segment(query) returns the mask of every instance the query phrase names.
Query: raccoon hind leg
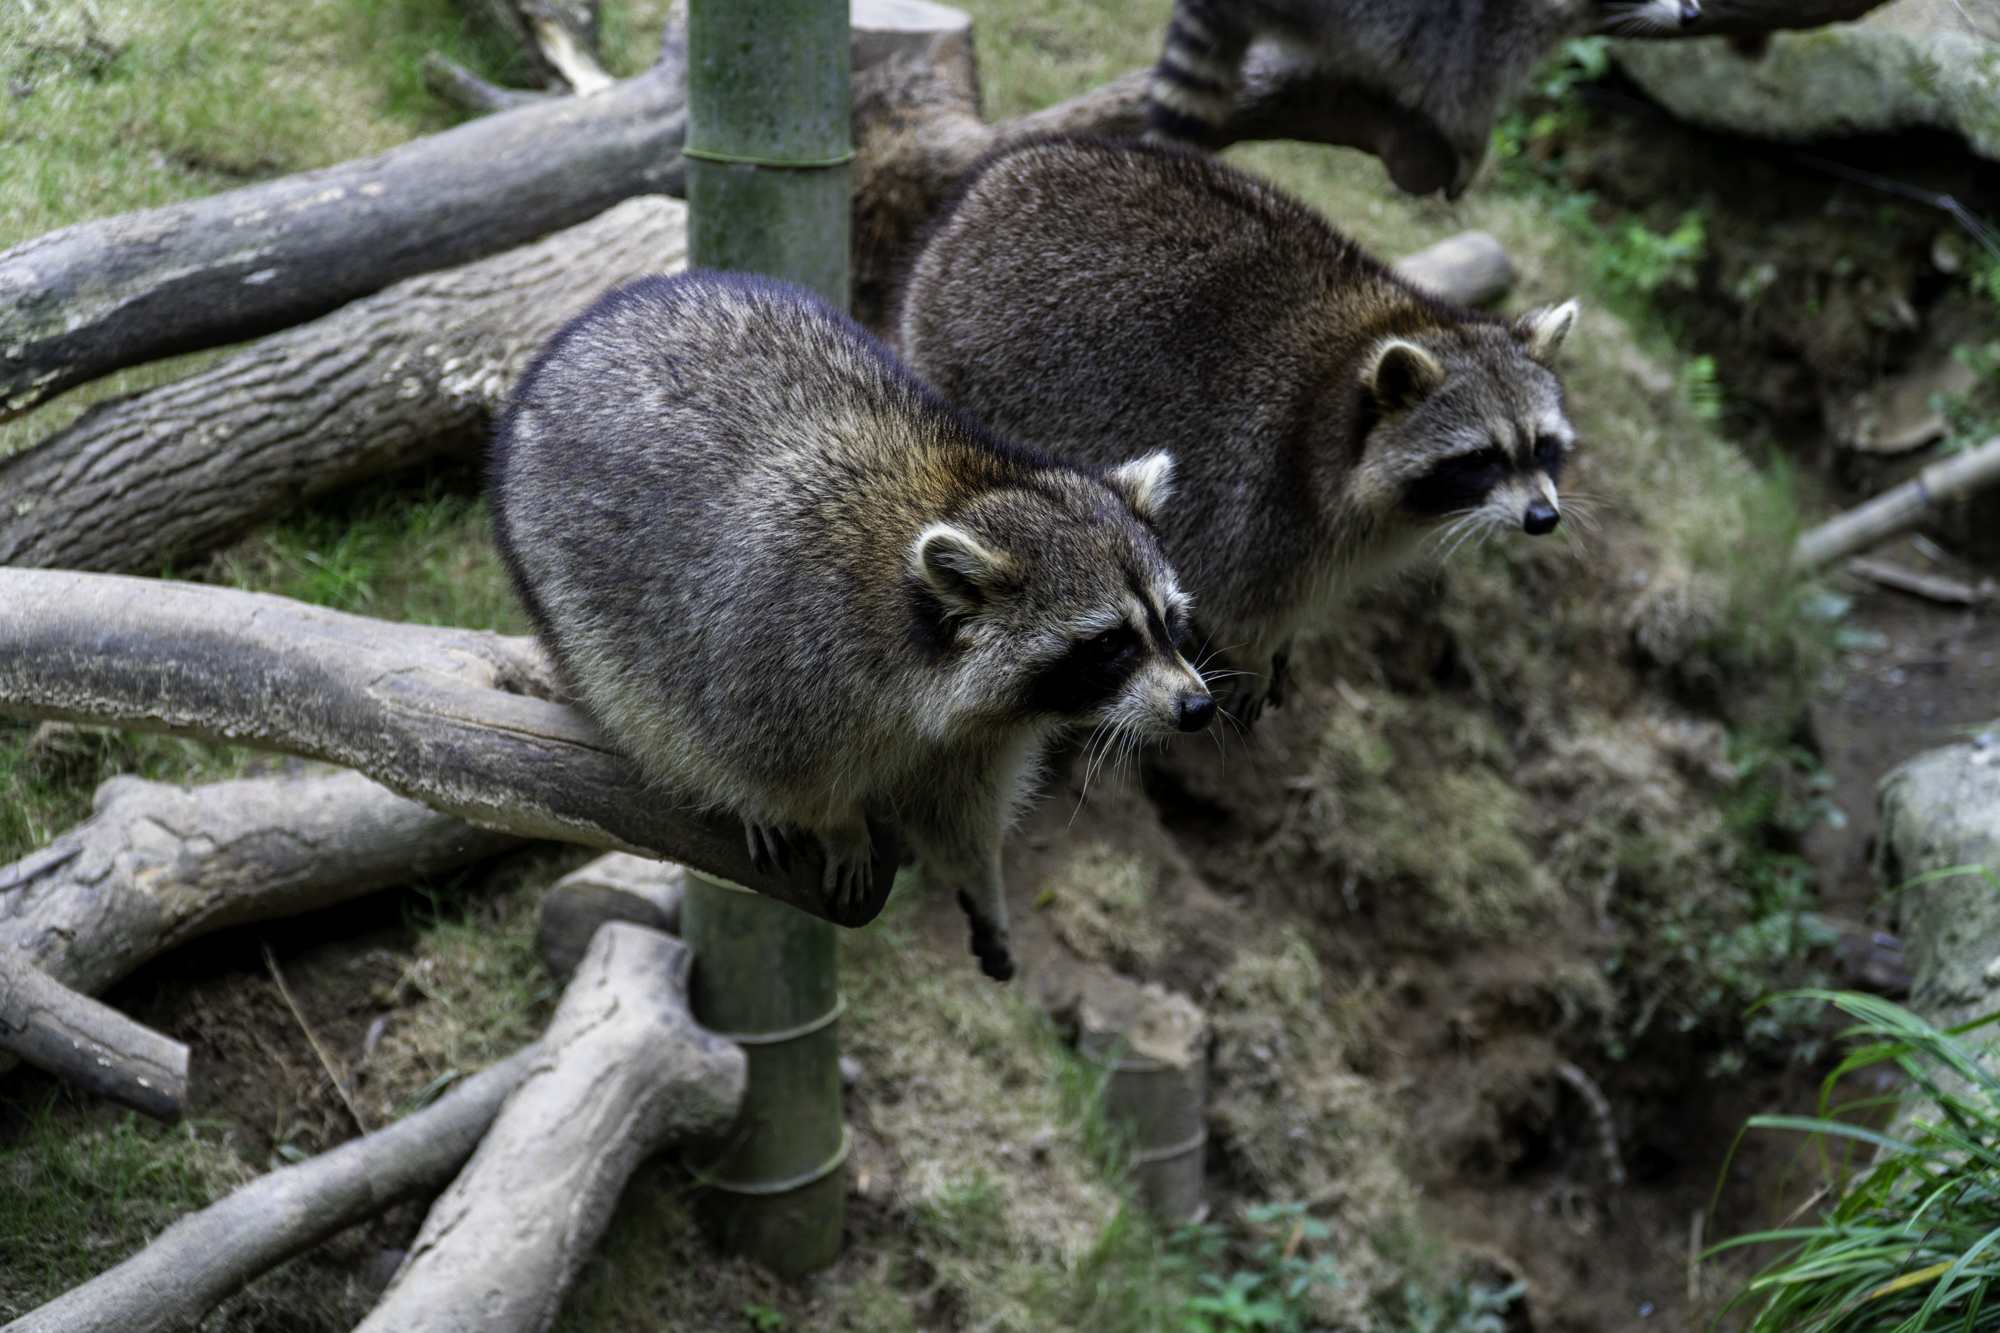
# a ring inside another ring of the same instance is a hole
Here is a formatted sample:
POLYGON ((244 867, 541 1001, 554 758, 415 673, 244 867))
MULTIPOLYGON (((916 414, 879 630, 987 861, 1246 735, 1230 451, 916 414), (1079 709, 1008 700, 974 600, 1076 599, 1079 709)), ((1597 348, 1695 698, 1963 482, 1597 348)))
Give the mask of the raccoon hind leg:
POLYGON ((1149 139, 1182 141, 1205 147, 1215 147, 1230 116, 1241 79, 1241 66, 1253 34, 1230 0, 1176 0, 1166 39, 1150 85, 1145 132, 1149 139))

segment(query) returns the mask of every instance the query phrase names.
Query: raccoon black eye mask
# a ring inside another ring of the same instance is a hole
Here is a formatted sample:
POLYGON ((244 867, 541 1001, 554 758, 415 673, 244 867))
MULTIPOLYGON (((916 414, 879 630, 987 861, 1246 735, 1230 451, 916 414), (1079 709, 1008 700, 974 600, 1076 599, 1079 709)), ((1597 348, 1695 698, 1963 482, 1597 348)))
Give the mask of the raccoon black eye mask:
POLYGON ((1545 534, 1561 522, 1558 480, 1575 436, 1553 364, 1578 315, 1573 301, 1508 320, 1451 306, 1412 288, 1303 205, 1233 167, 1183 147, 1051 137, 991 157, 962 183, 905 274, 892 330, 906 363, 948 397, 1017 442, 1104 467, 1166 448, 1175 459, 1175 496, 1153 525, 1194 604, 1200 644, 1233 674, 1224 708, 1245 722, 1277 696, 1292 642, 1329 629, 1348 595, 1414 556, 1430 540, 1485 529, 1545 534))
POLYGON ((1215 710, 1211 693, 1175 644, 1148 629, 1186 614, 1187 600, 1148 526, 1168 505, 1174 465, 1161 453, 1103 470, 1013 447, 943 402, 851 321, 801 289, 759 279, 694 271, 615 290, 561 331, 532 363, 495 435, 490 478, 497 541, 525 605, 577 696, 670 800, 729 811, 744 820, 753 859, 779 860, 807 838, 823 848, 828 905, 849 905, 871 892, 872 827, 894 829, 935 881, 959 895, 983 970, 1001 980, 1013 973, 1000 871, 1001 840, 1045 745, 1067 727, 1104 725, 1156 736, 1203 726, 1215 710))

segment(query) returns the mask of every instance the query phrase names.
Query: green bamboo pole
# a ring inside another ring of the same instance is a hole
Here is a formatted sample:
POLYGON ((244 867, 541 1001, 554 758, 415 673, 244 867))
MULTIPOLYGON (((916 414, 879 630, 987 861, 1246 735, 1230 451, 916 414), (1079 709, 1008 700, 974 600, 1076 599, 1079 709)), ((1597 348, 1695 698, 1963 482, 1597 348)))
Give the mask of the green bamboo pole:
POLYGON ((822 1268, 838 1255, 846 1194, 847 1134, 841 1118, 837 1023, 843 1004, 837 989, 837 946, 833 927, 773 899, 735 888, 689 871, 681 931, 697 958, 691 988, 693 1011, 702 1024, 741 1043, 748 1057, 748 1079, 739 1119, 722 1141, 700 1147, 689 1159, 706 1186, 700 1209, 725 1252, 745 1254, 786 1279, 822 1268))
MULTIPOLYGON (((725 1251, 744 1254, 786 1279, 819 1269, 836 1258, 845 1216, 847 1134, 841 1119, 837 1024, 840 1008, 834 928, 791 907, 690 870, 682 910, 682 934, 697 956, 690 997, 699 1022, 740 1042, 749 1058, 748 1082, 739 1120, 724 1140, 698 1148, 688 1159, 706 1185, 701 1208, 725 1251)), ((849 306, 850 74, 848 0, 689 0, 689 118, 685 149, 690 262, 699 266, 755 272, 797 281, 844 310, 849 306)))
POLYGON ((851 113, 849 23, 847 0, 691 0, 689 14, 689 115, 686 139, 686 196, 690 207, 689 262, 709 267, 750 271, 788 278, 814 290, 845 311, 849 303, 851 113))

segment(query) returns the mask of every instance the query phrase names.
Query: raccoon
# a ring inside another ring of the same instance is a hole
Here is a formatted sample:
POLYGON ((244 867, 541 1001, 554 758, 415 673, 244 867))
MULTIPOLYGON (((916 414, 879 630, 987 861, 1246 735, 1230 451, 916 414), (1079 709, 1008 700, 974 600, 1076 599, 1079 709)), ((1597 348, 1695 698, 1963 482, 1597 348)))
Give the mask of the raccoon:
POLYGON ((1164 447, 1176 457, 1175 501, 1153 519, 1164 550, 1195 599, 1207 649, 1237 676, 1223 707, 1242 722, 1276 699, 1293 639, 1329 629, 1345 594, 1398 566, 1433 536, 1512 528, 1547 534, 1561 519, 1557 482, 1575 437, 1553 362, 1578 313, 1575 301, 1510 319, 1454 307, 1413 288, 1305 206, 1243 172, 1184 146, 1054 137, 1011 148, 973 170, 913 256, 899 292, 891 333, 907 365, 945 395, 1016 442, 1103 466, 1164 447))
POLYGON ((1063 727, 1100 725, 1149 736, 1201 729, 1216 712, 1211 694, 1183 654, 1190 605, 1146 524, 1168 504, 1173 464, 1159 452, 1104 472, 1013 447, 941 401, 847 318, 802 289, 763 279, 698 271, 633 283, 606 296, 558 333, 530 366, 495 434, 489 474, 497 542, 525 605, 579 699, 671 799, 740 816, 759 864, 783 858, 803 835, 825 848, 828 905, 849 905, 868 890, 872 825, 894 828, 932 876, 958 892, 984 972, 1001 980, 1013 972, 998 861, 1002 836, 1045 745, 1063 727))
POLYGON ((1700 19, 1699 0, 1437 0, 1415 4, 1394 0, 1175 0, 1165 43, 1151 83, 1147 125, 1148 136, 1211 146, 1231 114, 1247 49, 1257 38, 1273 38, 1320 72, 1387 98, 1430 124, 1452 148, 1457 169, 1445 192, 1455 199, 1479 166, 1502 102, 1519 87, 1536 63, 1566 38, 1595 28, 1632 36, 1674 30, 1700 19))

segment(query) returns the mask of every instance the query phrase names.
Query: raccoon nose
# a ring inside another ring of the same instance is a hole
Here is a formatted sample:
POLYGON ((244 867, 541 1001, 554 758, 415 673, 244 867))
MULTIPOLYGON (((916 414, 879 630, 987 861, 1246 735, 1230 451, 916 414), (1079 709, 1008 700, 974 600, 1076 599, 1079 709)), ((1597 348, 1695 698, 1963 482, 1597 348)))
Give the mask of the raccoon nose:
POLYGON ((1556 507, 1545 500, 1537 499, 1529 504, 1523 516, 1523 528, 1529 535, 1542 535, 1551 531, 1558 525, 1560 514, 1556 507))
POLYGON ((1690 26, 1697 22, 1701 16, 1701 7, 1697 0, 1683 0, 1679 7, 1679 22, 1683 27, 1690 26))
POLYGON ((1217 709, 1212 696, 1204 695, 1183 696, 1179 699, 1177 707, 1178 715, 1176 724, 1181 732, 1196 732, 1209 725, 1217 709))

